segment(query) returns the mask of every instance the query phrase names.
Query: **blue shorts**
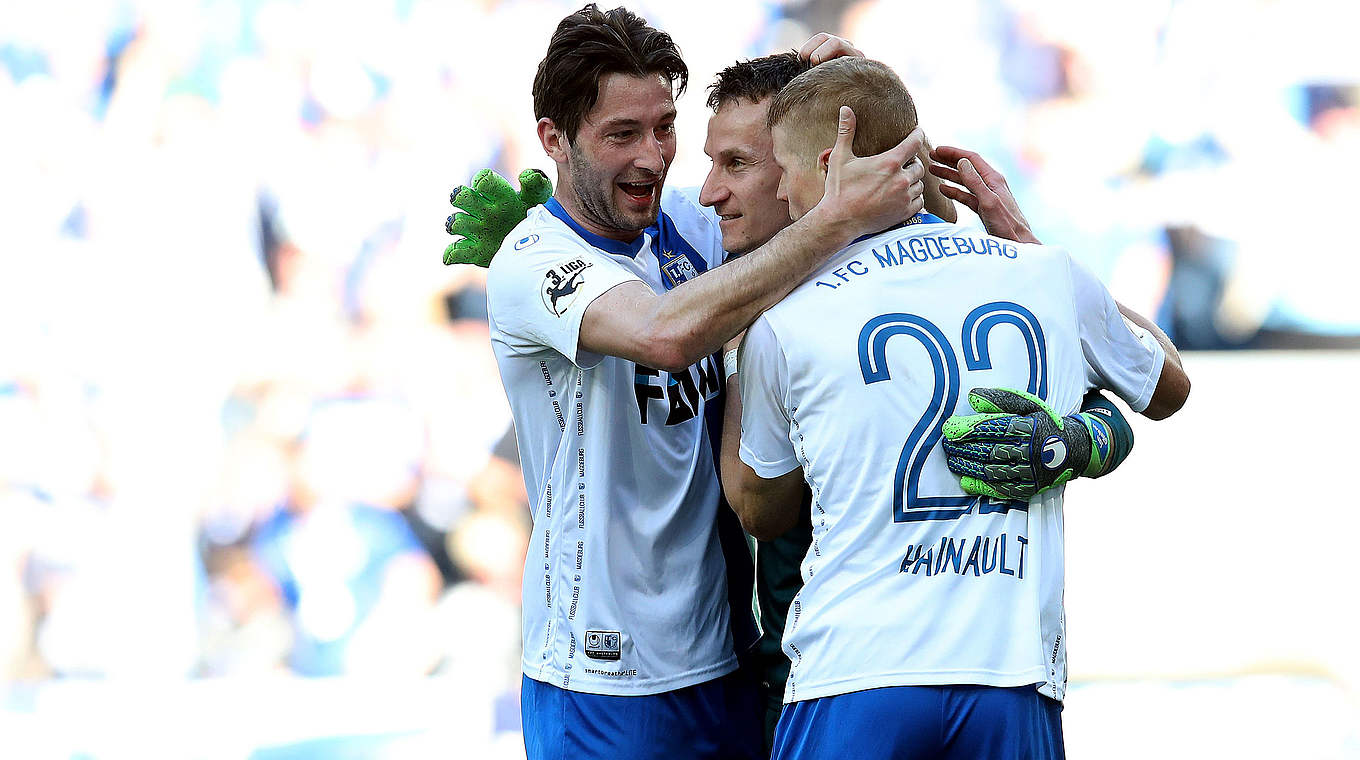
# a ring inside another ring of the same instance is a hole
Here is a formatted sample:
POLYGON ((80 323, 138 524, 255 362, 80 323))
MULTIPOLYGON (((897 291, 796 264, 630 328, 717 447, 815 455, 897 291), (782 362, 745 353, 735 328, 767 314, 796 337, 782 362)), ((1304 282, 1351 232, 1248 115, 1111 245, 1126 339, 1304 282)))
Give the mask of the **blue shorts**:
POLYGON ((763 760, 762 720, 764 711, 754 680, 742 670, 707 682, 661 694, 644 696, 612 696, 569 691, 525 677, 522 682, 521 709, 527 760, 630 760, 688 758, 699 760, 763 760))
POLYGON ((834 758, 873 758, 881 760, 919 760, 945 758, 1003 760, 1060 760, 1065 757, 1060 718, 1062 704, 1038 693, 1033 686, 1006 688, 982 686, 910 686, 874 689, 786 704, 776 730, 772 760, 820 760, 834 758))

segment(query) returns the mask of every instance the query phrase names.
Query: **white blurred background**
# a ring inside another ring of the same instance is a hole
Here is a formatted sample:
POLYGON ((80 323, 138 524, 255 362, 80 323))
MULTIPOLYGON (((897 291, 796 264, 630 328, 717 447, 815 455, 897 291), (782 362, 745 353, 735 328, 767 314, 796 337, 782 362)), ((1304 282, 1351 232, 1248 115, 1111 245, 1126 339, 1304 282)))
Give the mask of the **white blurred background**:
MULTIPOLYGON (((481 167, 552 169, 535 141, 529 84, 553 26, 578 3, 529 0, 13 0, 0 4, 0 589, 0 756, 19 758, 512 758, 523 755, 518 732, 518 589, 528 518, 506 407, 487 342, 482 271, 441 265, 448 191, 481 167)), ((1064 717, 1071 757, 1360 758, 1360 629, 1353 571, 1360 504, 1347 480, 1356 443, 1326 417, 1360 377, 1360 245, 1347 229, 1360 161, 1360 5, 1316 0, 984 1, 975 2, 690 0, 629 5, 675 37, 691 66, 691 92, 680 100, 680 149, 670 182, 690 186, 703 181, 704 87, 731 61, 795 47, 816 30, 838 31, 903 75, 933 141, 976 149, 1004 171, 1040 237, 1073 250, 1129 305, 1158 319, 1184 349, 1195 392, 1182 415, 1156 426, 1135 420, 1138 448, 1118 474, 1068 490, 1068 616, 1073 684, 1064 717)))

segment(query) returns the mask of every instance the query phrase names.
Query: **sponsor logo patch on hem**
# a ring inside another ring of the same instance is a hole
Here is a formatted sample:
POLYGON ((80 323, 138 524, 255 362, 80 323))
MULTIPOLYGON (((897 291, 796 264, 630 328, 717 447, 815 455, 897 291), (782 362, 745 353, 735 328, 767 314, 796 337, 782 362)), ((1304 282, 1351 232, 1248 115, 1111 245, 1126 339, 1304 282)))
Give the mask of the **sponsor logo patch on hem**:
POLYGON ((621 657, 621 632, 609 630, 586 630, 584 650, 587 657, 598 660, 618 661, 621 657))

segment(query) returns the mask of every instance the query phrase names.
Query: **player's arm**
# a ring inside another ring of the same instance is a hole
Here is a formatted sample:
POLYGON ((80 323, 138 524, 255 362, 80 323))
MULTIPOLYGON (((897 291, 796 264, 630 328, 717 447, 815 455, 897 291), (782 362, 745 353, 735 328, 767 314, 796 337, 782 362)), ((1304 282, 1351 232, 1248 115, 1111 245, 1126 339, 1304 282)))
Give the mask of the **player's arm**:
POLYGON ((802 468, 770 479, 762 478, 740 458, 742 422, 742 398, 736 363, 736 356, 741 339, 740 335, 724 345, 724 371, 726 378, 724 421, 718 467, 725 497, 739 517, 746 532, 760 540, 769 541, 796 526, 804 485, 802 468))
POLYGON ((1190 388, 1190 381, 1184 369, 1178 350, 1166 334, 1155 323, 1117 301, 1119 311, 1129 325, 1131 330, 1142 339, 1149 337, 1162 347, 1165 358, 1161 377, 1149 406, 1142 413, 1151 419, 1158 420, 1164 419, 1179 410, 1187 398, 1190 388))
POLYGON ((790 439, 790 420, 784 401, 788 384, 788 372, 783 353, 766 318, 759 318, 741 341, 736 371, 728 376, 728 396, 719 468, 724 494, 748 533, 760 540, 773 540, 797 525, 803 502, 804 474, 790 439))
POLYGON ((1133 431, 1119 409, 1097 389, 1086 394, 1080 412, 1062 417, 1042 400, 1026 392, 1000 388, 977 388, 969 393, 969 403, 977 414, 951 416, 944 425, 942 445, 949 469, 961 477, 961 485, 967 493, 1021 501, 1078 477, 1099 478, 1115 470, 1130 453, 1134 440, 1133 431))
POLYGON ((1158 383, 1149 404, 1141 413, 1146 417, 1153 420, 1164 420, 1181 409, 1188 398, 1190 387, 1188 375, 1178 361, 1173 361, 1170 355, 1165 355, 1158 383))
POLYGON ((724 454, 723 473, 724 495, 739 518, 745 531, 756 539, 763 541, 774 540, 797 525, 804 485, 803 471, 799 468, 783 475, 768 479, 761 477, 738 457, 732 456, 733 462, 724 454))
POLYGON ((622 283, 594 300, 586 309, 581 326, 580 343, 583 349, 597 354, 617 356, 660 369, 679 371, 718 349, 811 274, 829 256, 860 235, 884 229, 922 210, 924 167, 914 158, 924 136, 918 129, 888 152, 868 157, 854 157, 851 147, 855 130, 854 114, 842 107, 837 139, 831 154, 824 198, 809 212, 758 249, 658 295, 641 282, 622 283))

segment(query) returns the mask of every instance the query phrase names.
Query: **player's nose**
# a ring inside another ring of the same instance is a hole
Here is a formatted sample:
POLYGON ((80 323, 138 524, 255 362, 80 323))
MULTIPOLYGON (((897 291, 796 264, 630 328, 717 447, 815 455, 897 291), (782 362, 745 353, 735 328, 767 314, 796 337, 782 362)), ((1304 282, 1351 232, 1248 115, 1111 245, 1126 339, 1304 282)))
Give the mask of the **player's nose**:
POLYGON ((700 204, 706 207, 712 207, 726 199, 730 196, 730 192, 716 177, 717 171, 716 166, 707 176, 701 188, 699 199, 700 204))
POLYGON ((634 159, 634 166, 656 174, 663 172, 666 166, 666 160, 664 146, 660 140, 654 139, 639 140, 641 147, 634 159))

